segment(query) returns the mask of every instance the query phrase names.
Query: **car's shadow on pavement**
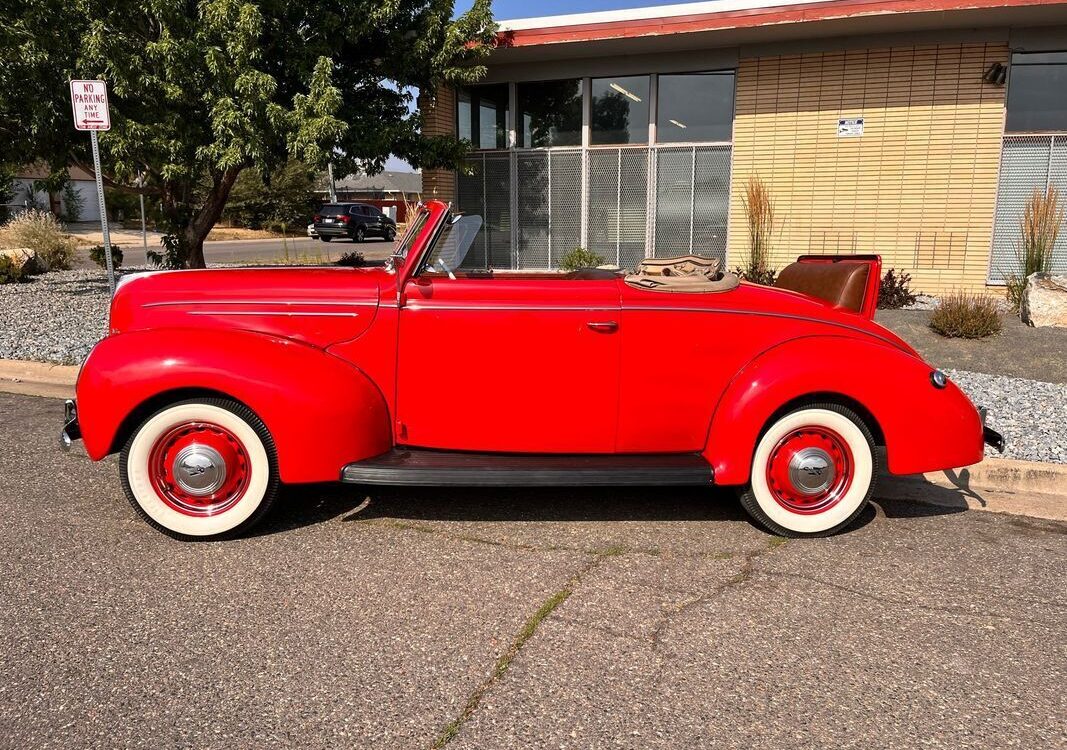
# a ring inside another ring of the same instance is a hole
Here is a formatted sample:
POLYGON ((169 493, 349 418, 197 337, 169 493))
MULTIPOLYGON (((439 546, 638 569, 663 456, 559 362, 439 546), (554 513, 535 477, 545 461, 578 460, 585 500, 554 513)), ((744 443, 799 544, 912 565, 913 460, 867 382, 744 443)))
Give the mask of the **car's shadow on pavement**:
MULTIPOLYGON (((324 484, 285 487, 272 514, 251 535, 270 535, 330 521, 338 517, 345 521, 390 519, 414 522, 668 522, 751 522, 731 489, 690 487, 602 488, 563 487, 541 488, 427 487, 388 487, 324 484)), ((946 495, 936 505, 883 497, 876 491, 871 504, 849 528, 853 531, 870 524, 880 513, 892 521, 958 513, 968 509, 962 500, 953 503, 950 490, 930 486, 946 495)))

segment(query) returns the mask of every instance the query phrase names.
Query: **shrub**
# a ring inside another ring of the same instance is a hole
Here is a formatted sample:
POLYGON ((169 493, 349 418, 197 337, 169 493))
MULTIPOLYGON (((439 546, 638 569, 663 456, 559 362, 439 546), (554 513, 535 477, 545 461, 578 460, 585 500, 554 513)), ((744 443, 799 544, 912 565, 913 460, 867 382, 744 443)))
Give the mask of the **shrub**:
POLYGON ((160 244, 163 249, 162 252, 148 250, 146 255, 149 262, 159 268, 172 270, 186 268, 188 261, 188 249, 180 237, 176 235, 168 234, 160 237, 160 244))
MULTIPOLYGON (((105 246, 101 245, 96 245, 89 250, 90 259, 102 268, 106 268, 105 246)), ((119 246, 113 245, 111 247, 112 263, 114 268, 121 267, 123 260, 123 252, 119 246)))
POLYGON ((28 275, 23 264, 6 255, 0 254, 0 284, 14 283, 24 281, 28 275))
POLYGON ((573 271, 582 268, 594 268, 604 263, 603 257, 593 252, 579 246, 575 248, 563 256, 559 263, 559 269, 566 271, 573 271))
POLYGON ((910 275, 904 272, 897 272, 892 268, 887 270, 880 280, 880 286, 877 308, 882 309, 899 309, 915 303, 917 295, 910 290, 910 275))
POLYGON ((935 332, 947 337, 976 339, 985 337, 999 332, 1002 326, 995 299, 989 297, 958 292, 943 297, 931 317, 930 326, 935 332))
POLYGON ((62 226, 52 213, 32 209, 21 213, 0 228, 0 247, 17 248, 26 248, 33 251, 43 266, 43 270, 68 270, 75 254, 76 244, 72 238, 64 234, 62 226))
POLYGON ((84 199, 72 181, 67 181, 63 189, 64 220, 68 222, 78 222, 84 207, 84 199))
POLYGON ((1006 275, 1007 282, 1006 295, 1014 310, 1019 309, 1027 277, 1035 273, 1048 274, 1051 270, 1054 248, 1065 218, 1065 210, 1059 203, 1059 191, 1051 184, 1044 193, 1035 189, 1027 201, 1020 223, 1021 243, 1016 249, 1017 271, 1006 275))
POLYGON ((364 265, 364 257, 363 253, 356 251, 352 251, 345 253, 336 261, 336 265, 352 267, 358 267, 364 265))

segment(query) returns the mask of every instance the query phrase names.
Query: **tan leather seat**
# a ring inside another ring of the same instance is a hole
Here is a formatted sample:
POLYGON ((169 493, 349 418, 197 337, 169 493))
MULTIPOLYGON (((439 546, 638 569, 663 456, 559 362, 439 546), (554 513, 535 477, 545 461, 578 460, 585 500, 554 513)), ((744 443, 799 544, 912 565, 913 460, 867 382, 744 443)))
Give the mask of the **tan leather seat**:
POLYGON ((836 306, 859 312, 862 310, 870 266, 865 263, 844 262, 828 263, 804 263, 796 262, 785 267, 779 274, 775 282, 776 287, 798 292, 824 300, 836 306))

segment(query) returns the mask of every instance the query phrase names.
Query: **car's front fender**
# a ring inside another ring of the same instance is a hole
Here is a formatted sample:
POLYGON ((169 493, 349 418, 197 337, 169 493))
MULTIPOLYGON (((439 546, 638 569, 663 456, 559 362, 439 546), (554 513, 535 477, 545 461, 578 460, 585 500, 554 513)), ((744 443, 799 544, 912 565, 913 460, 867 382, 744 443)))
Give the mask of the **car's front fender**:
POLYGON ((856 405, 872 419, 885 442, 890 473, 910 474, 978 463, 983 456, 983 433, 980 415, 966 396, 951 382, 943 389, 935 387, 931 380, 932 367, 920 359, 889 344, 842 336, 811 336, 786 341, 757 356, 736 374, 714 410, 704 455, 714 468, 716 484, 745 484, 749 479, 753 453, 760 435, 775 414, 790 404, 822 398, 856 405))
POLYGON ((120 448, 126 432, 136 426, 146 406, 162 405, 172 393, 175 399, 191 393, 208 392, 226 395, 248 406, 263 420, 277 447, 281 481, 294 483, 336 481, 344 464, 386 452, 393 444, 387 405, 378 387, 362 372, 347 362, 307 344, 254 332, 223 330, 157 329, 115 334, 98 343, 84 365, 77 384, 78 416, 85 448, 94 461, 120 448))

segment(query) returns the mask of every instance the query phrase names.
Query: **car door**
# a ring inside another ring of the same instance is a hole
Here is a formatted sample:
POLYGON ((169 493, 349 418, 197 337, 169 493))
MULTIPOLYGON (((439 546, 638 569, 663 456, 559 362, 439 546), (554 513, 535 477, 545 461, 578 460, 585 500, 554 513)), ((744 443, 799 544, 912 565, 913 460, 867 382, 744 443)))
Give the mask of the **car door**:
POLYGON ((398 443, 427 448, 468 451, 574 454, 614 452, 616 439, 621 345, 619 288, 616 279, 580 280, 553 274, 424 271, 409 280, 401 296, 397 385, 398 443))

